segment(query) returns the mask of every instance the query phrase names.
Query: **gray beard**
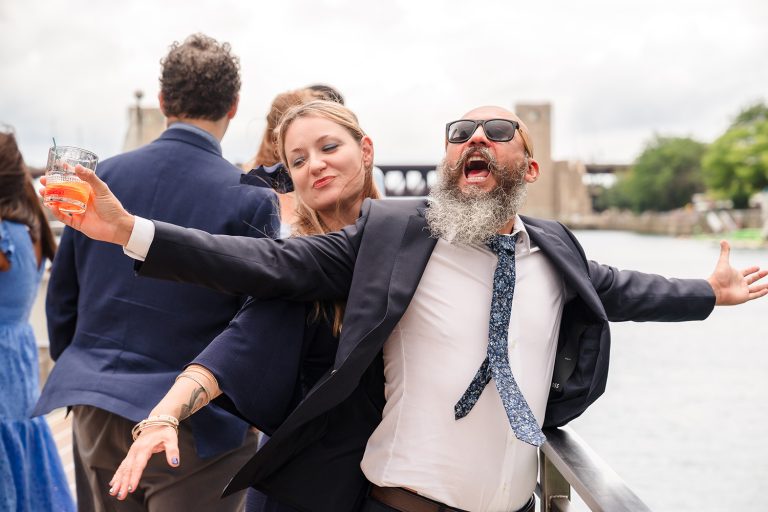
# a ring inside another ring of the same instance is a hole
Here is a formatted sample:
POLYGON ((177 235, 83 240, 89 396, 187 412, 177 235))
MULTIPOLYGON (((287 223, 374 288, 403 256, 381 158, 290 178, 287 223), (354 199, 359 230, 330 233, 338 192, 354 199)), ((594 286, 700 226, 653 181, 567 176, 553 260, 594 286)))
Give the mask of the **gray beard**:
POLYGON ((517 214, 524 202, 527 192, 527 184, 523 178, 529 163, 527 158, 510 167, 499 167, 492 154, 486 149, 471 148, 462 155, 454 166, 449 166, 444 158, 437 170, 438 179, 432 188, 428 197, 429 205, 425 215, 431 234, 435 238, 442 238, 450 242, 474 245, 484 244, 517 214), (458 186, 459 179, 463 173, 466 160, 476 152, 482 153, 489 161, 489 169, 498 184, 493 190, 486 192, 471 186, 464 193, 458 186))

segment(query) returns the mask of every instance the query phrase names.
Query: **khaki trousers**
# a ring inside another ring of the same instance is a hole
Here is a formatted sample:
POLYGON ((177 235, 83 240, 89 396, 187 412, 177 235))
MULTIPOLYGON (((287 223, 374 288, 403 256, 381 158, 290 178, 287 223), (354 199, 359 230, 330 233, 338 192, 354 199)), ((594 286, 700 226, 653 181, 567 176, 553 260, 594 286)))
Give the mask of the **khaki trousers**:
POLYGON ((179 429, 180 466, 173 468, 167 464, 164 452, 153 455, 149 461, 136 490, 122 502, 108 494, 109 483, 115 471, 127 453, 132 442, 131 431, 134 423, 122 417, 92 406, 74 406, 73 411, 73 434, 78 457, 82 465, 82 471, 77 474, 78 495, 88 494, 92 495, 92 503, 79 503, 79 512, 138 512, 205 511, 238 512, 244 509, 245 492, 239 492, 224 499, 220 499, 221 493, 232 477, 252 456, 257 448, 257 435, 249 429, 244 446, 211 459, 201 459, 197 456, 190 428, 182 422, 179 429))

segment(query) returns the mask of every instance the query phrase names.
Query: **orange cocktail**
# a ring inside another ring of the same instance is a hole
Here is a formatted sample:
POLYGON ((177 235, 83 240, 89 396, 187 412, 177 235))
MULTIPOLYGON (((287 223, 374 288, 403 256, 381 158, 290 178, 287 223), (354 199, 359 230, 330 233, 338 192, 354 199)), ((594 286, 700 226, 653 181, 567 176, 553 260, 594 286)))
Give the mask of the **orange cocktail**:
POLYGON ((61 212, 80 214, 85 212, 91 190, 91 186, 79 179, 75 173, 76 166, 80 165, 95 172, 98 161, 98 156, 87 150, 71 146, 54 146, 49 149, 48 162, 46 168, 46 187, 44 193, 44 203, 49 206, 56 206, 61 212))
POLYGON ((55 175, 48 175, 44 196, 44 201, 47 206, 54 205, 58 207, 60 211, 70 213, 82 213, 85 211, 91 189, 89 184, 79 180, 75 181, 59 181, 59 177, 55 175))

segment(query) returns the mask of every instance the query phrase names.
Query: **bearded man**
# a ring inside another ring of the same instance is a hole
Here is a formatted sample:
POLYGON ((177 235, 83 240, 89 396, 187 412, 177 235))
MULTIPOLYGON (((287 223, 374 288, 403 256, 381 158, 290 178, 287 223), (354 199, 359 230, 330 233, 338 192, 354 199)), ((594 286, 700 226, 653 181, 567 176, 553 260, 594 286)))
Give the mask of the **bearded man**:
MULTIPOLYGON (((540 175, 525 125, 512 113, 499 107, 481 107, 446 125, 446 154, 437 184, 427 200, 366 201, 359 222, 334 234, 275 242, 218 236, 133 217, 87 169, 79 174, 94 187, 95 207, 79 218, 56 217, 93 237, 122 245, 142 263, 136 265, 141 275, 184 281, 263 299, 278 297, 306 301, 348 299, 335 363, 247 465, 234 477, 226 493, 252 484, 297 510, 314 511, 498 511, 533 510, 538 448, 545 440, 541 428, 563 425, 583 412, 605 390, 610 340, 608 321, 680 321, 706 318, 716 304, 737 304, 768 294, 768 285, 755 283, 767 274, 752 268, 740 272, 729 265, 727 244, 709 280, 681 280, 616 269, 587 260, 574 235, 559 223, 518 216, 526 188, 540 175)), ((242 357, 232 368, 243 391, 226 396, 247 418, 247 392, 258 379, 242 368, 242 357)), ((132 467, 120 467, 116 481, 124 482, 132 467)), ((233 375, 215 375, 219 379, 233 380, 233 375)))

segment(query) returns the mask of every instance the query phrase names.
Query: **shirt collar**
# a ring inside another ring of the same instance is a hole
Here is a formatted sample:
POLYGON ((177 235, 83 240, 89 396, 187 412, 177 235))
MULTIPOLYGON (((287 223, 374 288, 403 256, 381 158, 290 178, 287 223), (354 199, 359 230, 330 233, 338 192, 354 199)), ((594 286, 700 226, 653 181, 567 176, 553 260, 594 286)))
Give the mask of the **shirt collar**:
POLYGON ((177 121, 170 125, 167 129, 180 129, 195 133, 199 135, 207 140, 212 143, 219 154, 223 153, 222 152, 221 144, 219 140, 209 132, 203 129, 191 124, 179 121, 177 121))
POLYGON ((520 251, 523 253, 531 253, 531 239, 519 215, 515 215, 513 228, 511 234, 506 236, 518 235, 517 242, 516 252, 520 251))

